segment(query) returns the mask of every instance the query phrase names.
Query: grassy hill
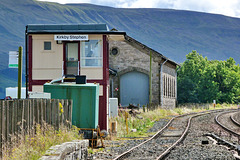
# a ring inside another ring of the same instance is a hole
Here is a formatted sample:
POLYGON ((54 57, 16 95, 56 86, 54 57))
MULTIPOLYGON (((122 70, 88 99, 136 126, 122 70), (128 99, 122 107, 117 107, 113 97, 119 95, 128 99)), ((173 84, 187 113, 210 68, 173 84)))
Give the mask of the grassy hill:
POLYGON ((240 64, 240 57, 239 51, 240 41, 240 19, 219 15, 187 11, 163 9, 131 9, 115 8, 86 4, 69 4, 63 5, 55 3, 45 2, 40 2, 33 0, 0 0, 0 46, 0 98, 3 98, 5 87, 9 86, 13 87, 17 85, 17 69, 8 69, 8 51, 13 50, 17 50, 20 45, 24 46, 25 28, 26 24, 42 24, 99 23, 106 23, 110 28, 115 28, 122 31, 126 31, 128 35, 134 38, 152 48, 158 51, 167 57, 179 63, 185 61, 185 55, 195 49, 204 56, 206 56, 210 59, 226 60, 227 58, 232 57, 240 64))

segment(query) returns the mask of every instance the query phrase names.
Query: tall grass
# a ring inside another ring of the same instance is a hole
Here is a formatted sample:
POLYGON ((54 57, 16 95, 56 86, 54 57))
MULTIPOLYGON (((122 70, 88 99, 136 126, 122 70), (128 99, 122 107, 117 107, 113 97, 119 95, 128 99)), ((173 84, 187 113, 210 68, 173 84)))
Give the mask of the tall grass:
POLYGON ((128 127, 129 133, 127 133, 126 127, 125 114, 124 112, 119 114, 119 116, 115 118, 113 118, 109 121, 117 121, 117 134, 115 138, 128 137, 142 137, 151 135, 153 133, 148 133, 147 130, 154 126, 155 121, 159 121, 161 119, 168 119, 172 117, 170 116, 174 116, 193 112, 198 112, 208 110, 218 109, 231 108, 238 107, 235 105, 225 104, 219 105, 221 104, 217 104, 214 108, 213 104, 195 105, 191 104, 187 104, 177 108, 171 109, 163 109, 159 107, 155 110, 146 112, 143 112, 143 110, 139 110, 141 111, 141 119, 138 118, 130 115, 128 119, 128 127), (132 128, 137 130, 137 132, 131 132, 132 128))
POLYGON ((158 109, 157 110, 145 112, 142 111, 144 110, 140 110, 141 114, 140 116, 136 117, 129 115, 128 121, 129 133, 127 133, 126 127, 125 114, 124 112, 120 113, 118 117, 113 119, 110 120, 112 121, 117 121, 118 126, 117 127, 117 137, 142 137, 150 135, 147 132, 148 128, 149 129, 154 125, 155 121, 159 121, 162 118, 170 118, 167 116, 173 115, 177 115, 177 114, 174 110, 158 109), (136 129, 138 131, 136 132, 131 132, 132 129, 136 129))
POLYGON ((15 138, 10 142, 9 143, 4 145, 5 146, 3 152, 3 159, 24 160, 36 160, 38 159, 45 154, 46 150, 47 150, 52 146, 77 139, 81 139, 78 128, 74 127, 70 130, 63 126, 62 125, 58 131, 56 131, 52 126, 45 124, 41 126, 38 124, 36 125, 35 134, 32 136, 28 135, 21 137, 19 141, 15 138))

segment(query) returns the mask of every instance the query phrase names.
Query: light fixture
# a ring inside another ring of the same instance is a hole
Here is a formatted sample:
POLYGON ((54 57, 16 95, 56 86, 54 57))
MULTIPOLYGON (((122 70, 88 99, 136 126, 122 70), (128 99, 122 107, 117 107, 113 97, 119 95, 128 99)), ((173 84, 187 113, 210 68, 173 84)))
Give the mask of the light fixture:
POLYGON ((56 44, 62 44, 62 41, 60 40, 55 41, 58 43, 56 44))

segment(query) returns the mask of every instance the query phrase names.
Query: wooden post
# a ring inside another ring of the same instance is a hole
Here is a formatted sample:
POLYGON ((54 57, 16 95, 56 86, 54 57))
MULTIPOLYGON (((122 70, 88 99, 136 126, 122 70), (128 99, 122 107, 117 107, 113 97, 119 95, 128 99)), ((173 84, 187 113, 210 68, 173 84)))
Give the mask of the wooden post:
POLYGON ((128 130, 128 113, 129 112, 125 111, 125 117, 126 127, 127 135, 129 133, 128 130))
POLYGON ((34 114, 33 109, 33 100, 31 99, 29 99, 29 117, 30 117, 29 121, 29 125, 30 129, 29 127, 30 131, 29 133, 32 137, 34 133, 34 125, 33 118, 34 120, 34 116, 33 112, 34 114))
POLYGON ((21 99, 21 94, 22 80, 22 55, 23 47, 21 46, 19 47, 18 62, 18 99, 21 99))
MULTIPOLYGON (((22 102, 22 116, 21 123, 22 121, 21 128, 21 137, 24 137, 24 127, 25 123, 24 125, 25 119, 24 121, 24 116, 25 112, 24 114, 25 110, 24 101, 20 101, 22 102)), ((22 138, 22 140, 23 140, 23 139, 22 138)))
POLYGON ((68 105, 69 109, 69 113, 68 118, 69 116, 70 128, 72 125, 72 111, 73 101, 71 100, 70 99, 68 105))
POLYGON ((57 130, 59 130, 60 126, 60 111, 59 106, 60 100, 57 100, 57 103, 56 108, 57 106, 56 111, 57 109, 56 115, 57 113, 56 117, 57 121, 56 122, 57 130))
POLYGON ((68 127, 69 125, 68 120, 69 122, 69 118, 68 114, 69 110, 68 105, 68 100, 64 100, 64 114, 63 112, 64 117, 63 124, 68 127))
POLYGON ((2 112, 3 106, 3 102, 4 101, 0 100, 0 124, 1 122, 0 127, 0 159, 2 159, 2 139, 3 141, 2 136, 2 129, 3 131, 2 124, 2 118, 3 120, 2 112))
POLYGON ((6 134, 5 136, 6 130, 6 124, 5 126, 6 120, 6 112, 5 101, 3 101, 2 106, 2 142, 4 145, 6 138, 6 134))
POLYGON ((12 100, 8 100, 7 116, 7 123, 8 127, 7 134, 8 138, 7 139, 9 143, 11 140, 11 136, 9 135, 13 134, 12 128, 13 130, 12 121, 12 116, 13 112, 12 114, 13 110, 13 101, 12 100))
POLYGON ((46 102, 47 103, 46 106, 46 123, 51 124, 51 102, 52 100, 51 99, 47 99, 46 102))
POLYGON ((12 132, 14 134, 18 133, 17 132, 17 107, 18 109, 17 105, 17 101, 15 99, 13 102, 13 106, 12 110, 13 108, 12 113, 12 129, 13 127, 12 132))

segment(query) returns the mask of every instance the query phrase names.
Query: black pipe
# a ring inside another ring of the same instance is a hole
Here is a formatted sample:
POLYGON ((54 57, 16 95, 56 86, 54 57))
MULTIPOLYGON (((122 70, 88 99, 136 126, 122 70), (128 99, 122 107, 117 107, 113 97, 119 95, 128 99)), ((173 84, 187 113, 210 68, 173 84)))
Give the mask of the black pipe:
POLYGON ((28 37, 28 33, 27 32, 28 26, 26 26, 25 35, 25 63, 26 67, 25 74, 25 79, 26 83, 25 81, 26 85, 26 100, 28 97, 28 43, 27 45, 28 37))

